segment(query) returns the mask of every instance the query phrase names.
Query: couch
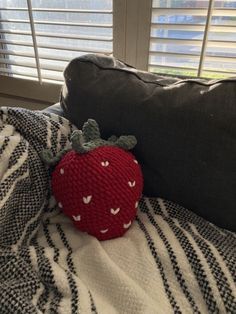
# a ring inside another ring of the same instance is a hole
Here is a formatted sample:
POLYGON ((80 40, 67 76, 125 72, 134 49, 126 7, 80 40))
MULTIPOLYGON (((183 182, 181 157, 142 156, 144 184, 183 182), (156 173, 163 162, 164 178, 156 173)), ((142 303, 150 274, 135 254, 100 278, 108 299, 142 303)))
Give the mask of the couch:
POLYGON ((16 108, 0 107, 0 313, 6 314, 25 313, 49 313, 160 314, 183 313, 236 313, 236 277, 235 160, 235 119, 236 80, 209 81, 166 77, 139 71, 114 58, 101 55, 85 55, 71 61, 64 72, 65 81, 60 96, 60 102, 42 112, 16 108), (124 236, 106 241, 99 241, 94 237, 75 228, 71 218, 66 216, 61 209, 62 204, 57 203, 51 190, 51 175, 54 168, 44 164, 41 152, 48 148, 55 157, 61 150, 68 149, 73 130, 79 128, 89 118, 97 119, 104 137, 125 134, 134 134, 139 142, 133 152, 142 169, 144 177, 144 192, 138 204, 136 217, 124 236))

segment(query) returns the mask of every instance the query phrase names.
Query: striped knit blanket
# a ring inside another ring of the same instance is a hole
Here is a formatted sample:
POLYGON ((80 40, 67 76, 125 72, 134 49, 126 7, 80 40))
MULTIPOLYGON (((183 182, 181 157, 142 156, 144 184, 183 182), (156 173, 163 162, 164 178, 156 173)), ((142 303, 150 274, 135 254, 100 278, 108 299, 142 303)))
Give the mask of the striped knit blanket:
POLYGON ((90 236, 75 230, 70 221, 60 212, 54 199, 50 194, 50 175, 38 155, 43 148, 51 148, 55 153, 68 145, 72 127, 67 120, 57 116, 21 109, 0 108, 0 310, 0 314, 33 313, 77 313, 128 314, 209 313, 236 313, 236 235, 216 227, 189 211, 168 201, 161 199, 143 198, 139 205, 138 216, 128 232, 122 238, 101 242, 90 236))

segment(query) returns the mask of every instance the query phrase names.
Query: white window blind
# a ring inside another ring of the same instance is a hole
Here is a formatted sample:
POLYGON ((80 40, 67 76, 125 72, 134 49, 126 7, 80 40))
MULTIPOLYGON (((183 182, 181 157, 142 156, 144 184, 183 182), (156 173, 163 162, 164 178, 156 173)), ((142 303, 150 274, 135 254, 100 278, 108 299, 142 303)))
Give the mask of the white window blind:
POLYGON ((112 0, 88 0, 84 1, 80 0, 0 0, 0 75, 5 75, 17 77, 34 79, 40 82, 60 82, 64 79, 62 73, 69 60, 85 53, 103 53, 109 55, 113 53, 113 21, 112 0))
POLYGON ((184 75, 215 78, 229 77, 236 75, 236 1, 229 0, 225 1, 213 0, 188 0, 184 1, 178 0, 153 0, 152 5, 151 32, 149 52, 149 70, 155 72, 177 75, 184 75))
POLYGON ((236 0, 101 0, 0 0, 0 75, 4 75, 44 82, 62 83, 63 77, 63 71, 68 62, 73 58, 86 53, 104 53, 109 55, 113 54, 120 59, 140 69, 166 74, 222 78, 236 75, 236 0))

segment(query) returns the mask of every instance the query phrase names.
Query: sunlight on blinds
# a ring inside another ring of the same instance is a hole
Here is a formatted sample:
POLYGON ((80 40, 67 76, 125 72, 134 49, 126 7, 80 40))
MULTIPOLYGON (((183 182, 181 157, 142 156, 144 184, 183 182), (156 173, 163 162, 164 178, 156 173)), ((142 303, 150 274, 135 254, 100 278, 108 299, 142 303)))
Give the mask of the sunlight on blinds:
POLYGON ((31 79, 54 82, 59 82, 63 80, 62 72, 68 62, 73 58, 86 53, 104 53, 110 55, 113 51, 113 23, 112 0, 89 0, 85 1, 81 0, 1 0, 0 5, 0 74, 8 75, 18 77, 26 77, 31 79))
POLYGON ((204 0, 199 0, 195 1, 191 0, 153 0, 152 11, 151 34, 149 56, 149 70, 155 72, 177 75, 200 76, 204 77, 217 78, 227 77, 236 75, 236 1, 229 0, 225 1, 213 0, 208 1, 204 0), (209 17, 209 24, 206 22, 209 17))

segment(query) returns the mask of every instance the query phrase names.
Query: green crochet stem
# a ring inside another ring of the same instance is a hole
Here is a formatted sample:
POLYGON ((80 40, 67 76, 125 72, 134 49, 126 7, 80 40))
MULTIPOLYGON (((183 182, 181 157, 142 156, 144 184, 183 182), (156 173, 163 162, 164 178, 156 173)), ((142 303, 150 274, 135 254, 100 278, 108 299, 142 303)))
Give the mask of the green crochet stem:
POLYGON ((56 165, 59 162, 63 155, 64 155, 71 149, 65 149, 61 151, 54 156, 53 155, 52 151, 49 149, 44 149, 40 154, 40 156, 44 163, 50 166, 56 165))
MULTIPOLYGON (((96 121, 90 118, 83 126, 82 130, 75 130, 71 137, 72 149, 81 154, 87 153, 98 147, 105 146, 110 146, 117 147, 121 148, 125 150, 131 150, 137 143, 135 136, 127 135, 129 136, 120 136, 119 138, 114 135, 106 140, 102 139, 100 133, 99 127, 96 121)), ((41 154, 43 161, 49 165, 54 165, 58 163, 61 158, 68 150, 68 149, 60 152, 54 157, 50 150, 44 150, 41 154)))

